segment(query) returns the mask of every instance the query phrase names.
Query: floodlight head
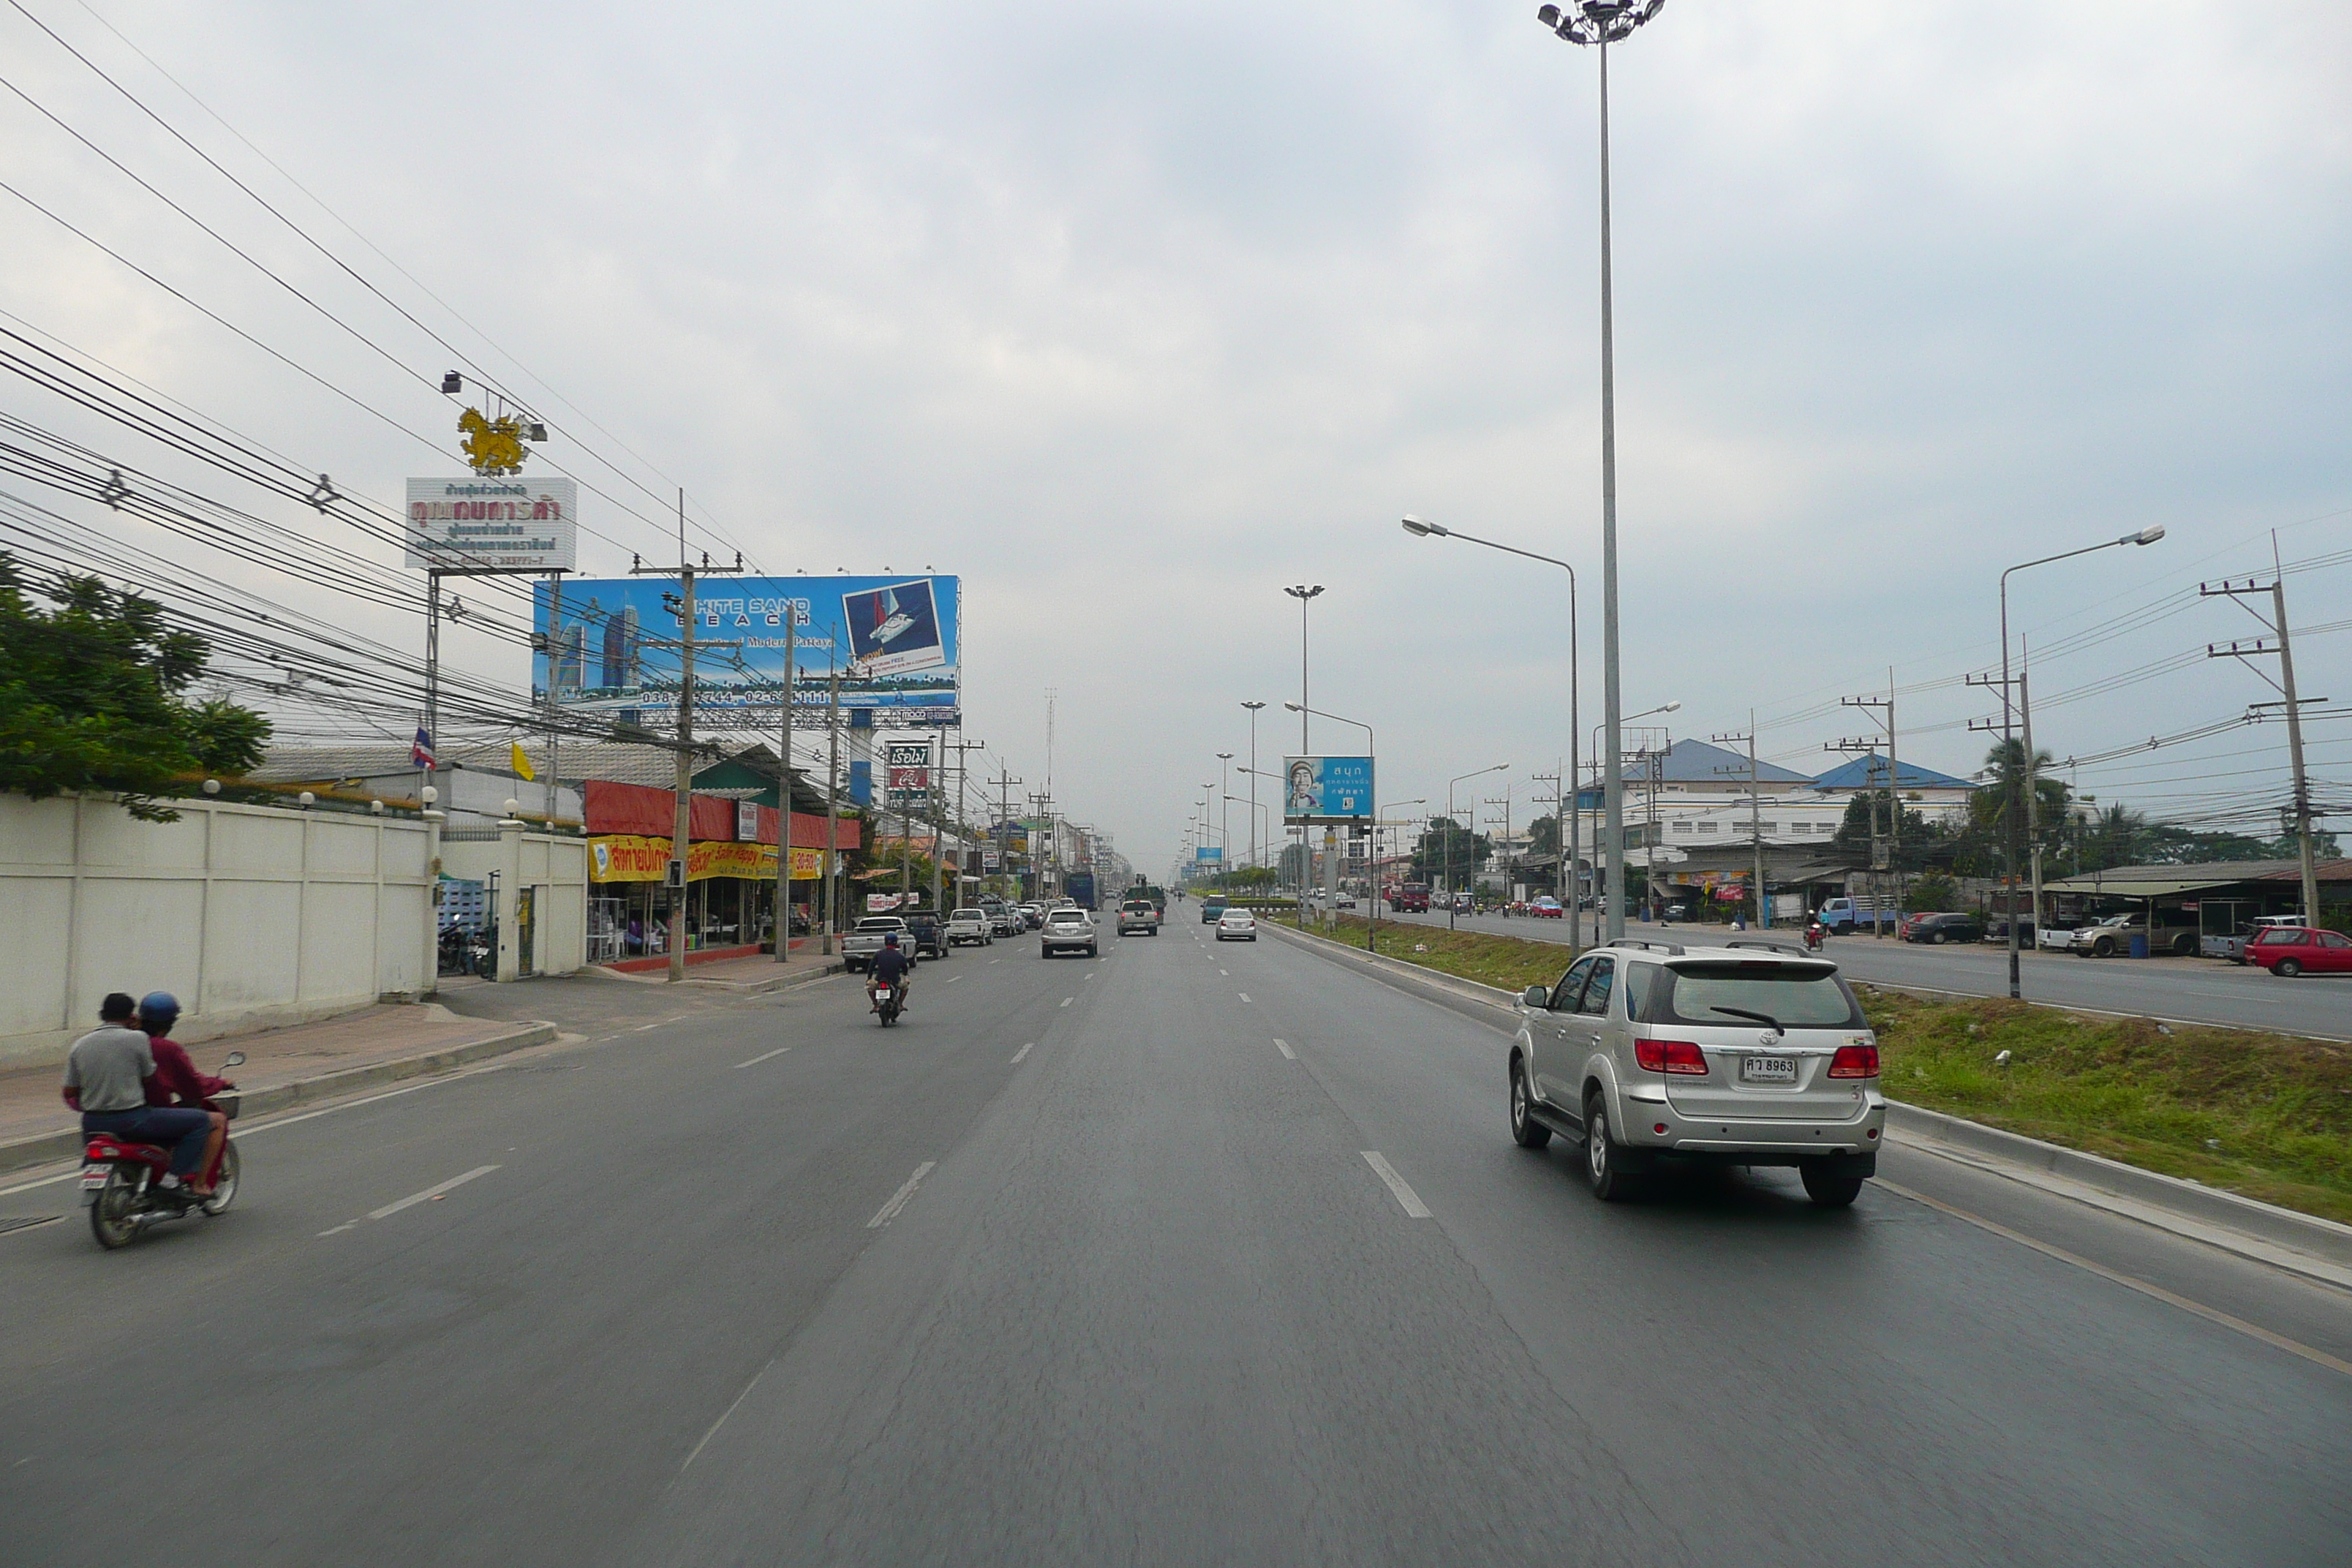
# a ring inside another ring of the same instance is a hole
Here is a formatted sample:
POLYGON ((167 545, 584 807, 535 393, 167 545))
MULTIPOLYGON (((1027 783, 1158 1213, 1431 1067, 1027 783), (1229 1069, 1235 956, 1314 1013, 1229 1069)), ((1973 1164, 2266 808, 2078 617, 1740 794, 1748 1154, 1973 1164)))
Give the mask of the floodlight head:
POLYGON ((445 373, 441 385, 441 390, 444 395, 454 395, 461 393, 463 383, 461 374, 453 370, 445 373))
POLYGON ((1558 5, 1550 4, 1540 5, 1537 14, 1540 23, 1549 27, 1557 26, 1560 19, 1560 12, 1558 5))
POLYGON ((1299 712, 1304 710, 1299 704, 1286 700, 1283 705, 1286 710, 1293 712, 1299 712))
POLYGON ((1662 705, 1659 710, 1663 712, 1677 712, 1682 705, 1679 700, 1670 700, 1662 705))
POLYGON ((1302 584, 1286 587, 1284 591, 1286 594, 1304 601, 1318 595, 1325 591, 1322 585, 1308 585, 1302 584))
POLYGON ((2134 542, 2140 545, 2147 545, 2157 542, 2165 537, 2166 530, 2162 524, 2148 526, 2134 536, 2134 542))
POLYGON ((1418 537, 1446 536, 1449 531, 1443 525, 1429 522, 1409 513, 1402 521, 1402 526, 1406 531, 1418 537))

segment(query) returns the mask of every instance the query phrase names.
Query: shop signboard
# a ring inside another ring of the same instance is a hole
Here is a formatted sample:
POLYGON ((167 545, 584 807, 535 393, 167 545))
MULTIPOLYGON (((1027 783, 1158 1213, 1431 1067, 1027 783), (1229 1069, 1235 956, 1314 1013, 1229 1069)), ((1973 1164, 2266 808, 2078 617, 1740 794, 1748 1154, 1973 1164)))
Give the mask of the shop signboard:
MULTIPOLYGON (((855 726, 896 729, 960 725, 960 580, 953 576, 727 577, 698 579, 694 627, 698 641, 736 645, 696 664, 697 710, 721 724, 731 713, 764 728, 781 709, 788 638, 793 660, 793 710, 813 714, 827 707, 837 674, 840 702, 855 726)), ((534 626, 547 649, 534 673, 541 697, 551 684, 561 706, 601 712, 675 706, 679 682, 682 584, 675 577, 647 575, 624 578, 571 578, 561 583, 561 613, 550 584, 534 584, 534 626)))
POLYGON ((496 570, 569 573, 576 568, 577 507, 575 480, 566 478, 488 477, 471 475, 455 479, 408 479, 404 536, 405 565, 454 572, 496 570))
POLYGON ((739 840, 749 842, 759 839, 758 820, 759 806, 751 799, 743 799, 737 802, 737 816, 736 837, 739 840))
POLYGON ((1373 760, 1367 756, 1300 756, 1285 758, 1284 818, 1288 825, 1369 822, 1373 815, 1373 760))
MULTIPOLYGON (((672 840, 631 835, 604 835, 589 839, 591 882, 662 881, 671 862, 672 840)), ((773 880, 777 868, 776 847, 746 841, 707 840, 690 843, 686 879, 689 883, 718 877, 773 880)), ((823 849, 795 847, 791 851, 791 879, 814 881, 822 876, 823 849)))

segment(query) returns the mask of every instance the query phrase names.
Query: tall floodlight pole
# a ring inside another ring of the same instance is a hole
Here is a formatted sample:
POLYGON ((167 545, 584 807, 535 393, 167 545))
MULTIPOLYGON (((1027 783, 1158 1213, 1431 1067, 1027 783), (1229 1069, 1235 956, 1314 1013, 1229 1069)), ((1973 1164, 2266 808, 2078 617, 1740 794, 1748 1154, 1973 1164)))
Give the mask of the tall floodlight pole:
MULTIPOLYGON (((2017 572, 2109 548, 2153 543, 2166 536, 2163 525, 2155 525, 2109 541, 2019 563, 2004 570, 1999 581, 2004 762, 2014 763, 2014 704, 2006 595, 2009 576, 2017 572)), ((2016 896, 2017 832, 2020 801, 2005 802, 2004 860, 2007 883, 2007 939, 2009 994, 2011 1000, 2021 999, 2018 914, 2016 896)), ((2021 781, 2029 795, 2037 785, 2030 757, 2011 780, 2011 788, 2021 781)))
POLYGON ((1257 762, 1256 724, 1258 712, 1267 705, 1262 701, 1244 701, 1241 705, 1250 712, 1251 733, 1249 771, 1251 779, 1250 789, 1250 802, 1251 864, 1254 868, 1258 865, 1261 847, 1258 830, 1257 809, 1257 762))
MULTIPOLYGON (((1308 719, 1307 609, 1311 600, 1325 591, 1322 585, 1297 584, 1284 588, 1286 594, 1298 600, 1301 605, 1301 692, 1297 707, 1301 719, 1301 755, 1310 754, 1308 719)), ((1306 890, 1310 881, 1311 848, 1307 828, 1302 826, 1299 831, 1300 861, 1299 865, 1301 924, 1303 929, 1306 890)))
POLYGON ((1219 794, 1221 798, 1219 816, 1221 854, 1221 868, 1226 888, 1230 889, 1233 867, 1230 845, 1230 812, 1223 802, 1230 799, 1230 781, 1231 764, 1235 754, 1231 752, 1217 752, 1221 766, 1219 794))
MULTIPOLYGON (((1571 797, 1574 794, 1573 782, 1578 763, 1577 746, 1580 728, 1578 616, 1578 580, 1573 566, 1564 561, 1479 537, 1465 534, 1408 514, 1401 522, 1405 531, 1417 537, 1454 538, 1560 567, 1568 573, 1570 585, 1569 627, 1570 656, 1570 734, 1568 765, 1571 797)), ((1565 849, 1570 908, 1571 956, 1579 950, 1580 897, 1576 891, 1579 836, 1575 816, 1567 815, 1565 849)))
POLYGON ((1602 583, 1604 633, 1605 773, 1603 781, 1604 834, 1608 908, 1605 935, 1610 940, 1623 936, 1623 831, 1620 679, 1620 636, 1613 375, 1613 299, 1611 236, 1611 199, 1607 47, 1625 39, 1663 8, 1662 0, 1574 0, 1567 8, 1547 3, 1537 11, 1539 22, 1561 39, 1580 46, 1598 46, 1600 64, 1600 191, 1602 493, 1602 583))

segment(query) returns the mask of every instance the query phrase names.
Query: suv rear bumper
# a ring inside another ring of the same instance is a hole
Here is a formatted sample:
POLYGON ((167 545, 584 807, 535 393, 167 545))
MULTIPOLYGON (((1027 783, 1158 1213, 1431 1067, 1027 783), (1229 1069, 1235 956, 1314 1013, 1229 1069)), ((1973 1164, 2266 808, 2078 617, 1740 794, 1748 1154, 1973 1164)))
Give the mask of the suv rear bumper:
POLYGON ((1843 1173, 1871 1174, 1884 1135, 1886 1109, 1874 1089, 1861 1115, 1846 1120, 1779 1120, 1695 1118, 1680 1113, 1663 1099, 1625 1093, 1616 1136, 1630 1148, 1676 1157, 1746 1165, 1790 1165, 1822 1157, 1867 1162, 1871 1170, 1843 1173))

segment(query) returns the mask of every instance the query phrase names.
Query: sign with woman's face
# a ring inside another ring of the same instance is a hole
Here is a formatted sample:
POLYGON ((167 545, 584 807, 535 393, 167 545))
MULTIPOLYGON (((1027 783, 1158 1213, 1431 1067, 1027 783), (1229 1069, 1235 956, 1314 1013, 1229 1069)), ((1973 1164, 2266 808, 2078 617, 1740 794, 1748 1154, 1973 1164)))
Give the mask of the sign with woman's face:
POLYGON ((1373 815, 1373 760, 1369 757, 1286 757, 1284 806, 1286 819, 1293 823, 1370 821, 1373 815))

